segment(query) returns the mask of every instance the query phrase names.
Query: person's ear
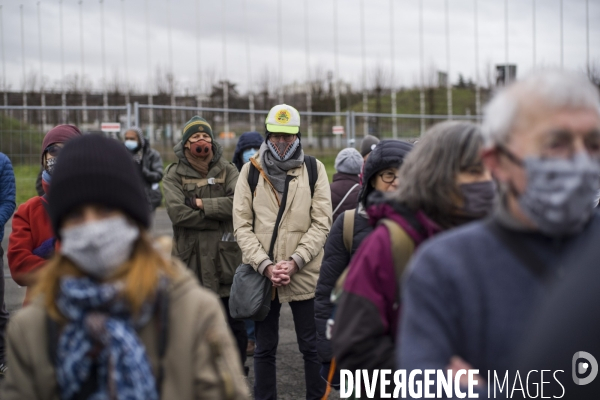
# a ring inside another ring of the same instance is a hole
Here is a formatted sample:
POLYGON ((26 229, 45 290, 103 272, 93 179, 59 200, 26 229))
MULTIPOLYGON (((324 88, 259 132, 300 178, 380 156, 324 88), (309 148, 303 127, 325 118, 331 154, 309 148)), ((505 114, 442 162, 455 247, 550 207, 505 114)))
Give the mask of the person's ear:
POLYGON ((505 182, 510 179, 510 175, 506 168, 506 160, 502 159, 501 154, 497 147, 493 147, 482 150, 481 155, 482 162, 491 174, 493 179, 497 180, 501 182, 505 182))
POLYGON ((190 144, 189 140, 184 144, 184 148, 190 149, 190 144))

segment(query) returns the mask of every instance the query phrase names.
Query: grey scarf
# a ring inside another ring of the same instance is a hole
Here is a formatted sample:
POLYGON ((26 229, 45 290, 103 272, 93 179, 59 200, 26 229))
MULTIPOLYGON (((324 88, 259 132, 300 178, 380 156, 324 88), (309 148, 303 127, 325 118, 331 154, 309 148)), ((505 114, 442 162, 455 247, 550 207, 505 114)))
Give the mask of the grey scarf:
POLYGON ((264 171, 275 189, 281 194, 282 194, 285 188, 285 181, 288 171, 294 168, 297 168, 303 165, 304 161, 304 154, 301 147, 298 148, 293 156, 286 161, 281 161, 275 160, 271 153, 271 152, 266 143, 263 142, 259 150, 261 159, 264 167, 264 171))

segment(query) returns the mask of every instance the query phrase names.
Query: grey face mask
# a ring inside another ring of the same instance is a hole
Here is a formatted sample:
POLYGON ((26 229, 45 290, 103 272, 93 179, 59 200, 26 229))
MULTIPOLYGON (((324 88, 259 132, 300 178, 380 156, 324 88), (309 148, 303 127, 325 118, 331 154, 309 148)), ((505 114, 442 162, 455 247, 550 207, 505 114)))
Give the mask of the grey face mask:
POLYGON ((531 157, 523 160, 522 165, 526 172, 527 180, 527 187, 524 193, 518 196, 518 202, 524 214, 534 222, 541 232, 549 236, 560 236, 572 234, 580 231, 592 215, 596 204, 596 193, 600 184, 600 164, 584 153, 579 153, 572 160, 558 159, 544 159, 531 157))
POLYGON ((138 227, 129 223, 125 217, 114 217, 108 219, 87 223, 74 227, 61 230, 61 253, 75 263, 77 267, 87 274, 98 279, 103 279, 109 276, 131 256, 134 244, 140 233, 138 227))

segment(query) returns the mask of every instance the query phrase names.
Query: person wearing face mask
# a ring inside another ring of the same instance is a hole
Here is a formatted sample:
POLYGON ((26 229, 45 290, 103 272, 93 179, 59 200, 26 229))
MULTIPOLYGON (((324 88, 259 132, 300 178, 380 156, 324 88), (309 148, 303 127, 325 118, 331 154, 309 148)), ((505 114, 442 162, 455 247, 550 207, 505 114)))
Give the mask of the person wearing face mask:
MULTIPOLYGON (((245 164, 251 160, 249 159, 257 153, 264 140, 261 134, 257 132, 244 132, 240 137, 237 144, 232 161, 240 172, 244 164, 245 164)), ((255 328, 253 320, 248 319, 244 321, 248 339, 248 343, 246 351, 247 356, 254 356, 256 339, 255 336, 255 328)))
POLYGON ((233 159, 232 161, 238 169, 239 172, 243 165, 248 162, 253 155, 257 153, 260 147, 264 141, 264 139, 260 133, 252 131, 253 132, 245 132, 240 136, 234 152, 233 159))
MULTIPOLYGON (((81 135, 80 130, 74 125, 58 125, 49 131, 45 136, 42 143, 41 163, 43 168, 42 177, 42 184, 45 194, 41 196, 36 196, 19 206, 12 220, 12 231, 9 237, 9 244, 7 254, 8 264, 13 280, 21 286, 31 286, 35 281, 37 272, 55 252, 56 240, 47 213, 47 197, 51 183, 55 164, 65 142, 81 135)), ((27 294, 24 301, 28 300, 27 294)), ((70 190, 77 190, 75 187, 70 190)))
MULTIPOLYGON (((354 209, 343 212, 334 222, 324 248, 324 256, 319 275, 315 297, 315 322, 317 330, 317 348, 320 360, 322 364, 321 375, 324 379, 328 379, 331 368, 331 345, 327 332, 331 327, 330 321, 334 311, 334 305, 331 299, 332 292, 336 283, 349 264, 352 257, 362 242, 373 230, 366 210, 367 200, 370 194, 374 192, 393 192, 398 186, 397 171, 413 147, 410 143, 398 140, 383 140, 376 145, 364 165, 362 176, 364 180, 364 184, 361 188, 358 199, 358 204, 354 203, 354 209)), ((339 383, 339 376, 331 382, 335 388, 339 383)))
POLYGON ((279 338, 279 322, 281 303, 288 303, 292 311, 299 350, 303 353, 306 399, 320 399, 325 391, 325 383, 319 376, 320 363, 317 356, 314 314, 314 293, 323 255, 323 249, 331 224, 331 204, 329 184, 324 164, 312 157, 305 156, 300 138, 300 115, 295 108, 281 103, 271 109, 265 121, 266 139, 259 150, 242 169, 235 192, 233 218, 236 237, 242 249, 244 263, 251 265, 256 271, 271 280, 273 288, 269 313, 264 320, 255 322, 256 346, 254 357, 254 399, 277 399, 276 356, 279 338), (256 174, 255 188, 251 189, 249 179, 251 168, 256 174), (274 226, 279 222, 276 239, 272 242, 274 226))
POLYGON ((149 143, 145 138, 141 129, 137 127, 133 127, 125 132, 124 139, 124 145, 131 153, 135 162, 138 166, 144 182, 144 187, 149 205, 153 211, 162 203, 162 194, 160 190, 159 183, 162 179, 163 175, 163 164, 160 155, 156 150, 151 148, 149 143))
POLYGON ((143 184, 128 153, 119 142, 98 135, 85 135, 66 144, 57 163, 48 200, 48 211, 53 229, 62 246, 43 270, 35 287, 35 300, 17 313, 9 324, 7 345, 9 369, 0 392, 1 399, 78 399, 82 398, 175 399, 247 399, 247 389, 239 359, 218 298, 211 292, 199 286, 192 272, 153 243, 149 231, 150 209, 139 205, 145 201, 143 184))
MULTIPOLYGON (((486 140, 483 160, 497 181, 500 192, 500 200, 492 218, 453 231, 427 243, 414 260, 404 286, 404 307, 399 338, 400 348, 397 367, 408 369, 479 369, 482 376, 475 377, 481 386, 481 392, 486 394, 485 370, 495 370, 499 376, 510 369, 519 343, 533 317, 534 306, 545 298, 552 283, 569 274, 574 265, 564 261, 591 246, 597 246, 597 238, 600 234, 600 219, 594 210, 600 175, 600 98, 597 90, 583 74, 551 70, 534 73, 499 92, 486 107, 482 129, 486 140)), ((514 369, 509 380, 514 380, 514 369)))
MULTIPOLYGON (((480 153, 483 141, 479 127, 471 123, 457 122, 444 122, 431 127, 410 153, 405 157, 400 170, 385 170, 378 174, 384 182, 392 182, 398 178, 397 189, 391 193, 373 192, 367 200, 367 211, 374 230, 361 244, 351 261, 343 287, 344 293, 339 301, 332 333, 332 350, 340 368, 373 370, 378 369, 395 369, 395 355, 398 344, 396 340, 398 312, 404 306, 398 301, 400 277, 414 251, 433 236, 466 223, 486 216, 492 209, 495 192, 490 173, 483 165, 480 153)), ((369 158, 375 157, 379 144, 369 158)))
POLYGON ((203 118, 194 115, 184 126, 182 140, 174 148, 178 161, 166 168, 163 184, 167 212, 172 222, 174 233, 174 243, 173 254, 181 259, 196 275, 202 286, 216 292, 227 312, 228 321, 237 343, 243 365, 246 359, 247 339, 244 321, 235 320, 229 316, 229 296, 234 273, 241 261, 241 251, 233 235, 232 212, 233 196, 239 173, 235 166, 222 157, 223 150, 220 144, 215 141, 211 125, 203 118))

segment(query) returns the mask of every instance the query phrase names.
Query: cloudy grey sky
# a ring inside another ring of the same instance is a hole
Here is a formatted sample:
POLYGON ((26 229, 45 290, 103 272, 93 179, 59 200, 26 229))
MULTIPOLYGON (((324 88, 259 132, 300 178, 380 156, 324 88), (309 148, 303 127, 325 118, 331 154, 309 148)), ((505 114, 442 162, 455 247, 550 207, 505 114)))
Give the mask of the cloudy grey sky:
MULTIPOLYGON (((282 3, 283 84, 305 81, 306 75, 304 0, 147 0, 104 0, 106 72, 108 80, 125 79, 122 6, 126 15, 127 66, 130 84, 138 91, 147 89, 149 73, 155 76, 157 65, 164 71, 169 69, 169 8, 172 31, 173 69, 178 81, 178 91, 194 93, 198 83, 196 38, 199 31, 201 76, 204 81, 226 77, 240 85, 241 92, 245 92, 251 83, 254 88, 267 76, 274 89, 278 81, 278 1, 282 3), (223 68, 223 2, 225 6, 226 69, 223 68), (246 38, 249 44, 252 75, 249 80, 246 57, 246 38), (148 4, 149 39, 146 34, 145 4, 148 4), (150 46, 150 65, 148 65, 148 42, 150 46), (246 1, 247 17, 242 12, 246 1)), ((364 0, 364 10, 367 70, 371 71, 380 66, 390 73, 390 23, 393 19, 396 82, 407 87, 419 81, 419 0, 394 0, 394 14, 390 19, 390 0, 364 0)), ((36 0, 1 0, 6 80, 12 90, 21 90, 23 83, 20 5, 23 7, 25 69, 28 76, 40 72, 40 36, 36 0)), ((455 83, 459 72, 468 77, 475 77, 474 0, 449 0, 450 61, 451 79, 455 83)), ((338 0, 339 78, 359 88, 361 84, 360 0, 338 0)), ((477 0, 479 20, 479 69, 481 81, 485 85, 488 66, 504 62, 504 0, 477 0)), ((325 71, 334 69, 333 0, 306 0, 308 4, 308 37, 311 69, 325 71)), ((517 64, 519 76, 529 71, 533 64, 532 0, 508 0, 509 62, 517 64)), ((43 71, 46 88, 57 88, 61 78, 59 0, 41 0, 40 4, 43 71)), ((538 65, 560 66, 560 0, 536 0, 536 57, 538 65)), ((564 64, 566 68, 584 70, 586 61, 586 0, 563 0, 564 20, 564 64)), ((421 0, 423 4, 424 56, 426 70, 446 70, 444 10, 445 0, 421 0)), ((82 0, 85 75, 96 90, 102 88, 101 17, 99 0, 82 0)), ((79 0, 63 0, 64 70, 66 75, 81 73, 79 0)), ((600 64, 600 0, 589 0, 589 60, 600 64)))

